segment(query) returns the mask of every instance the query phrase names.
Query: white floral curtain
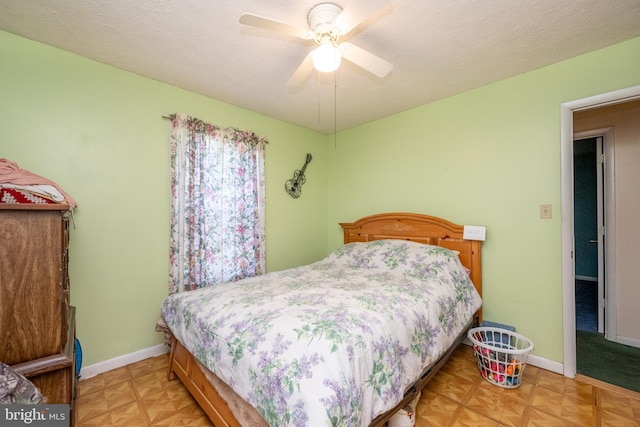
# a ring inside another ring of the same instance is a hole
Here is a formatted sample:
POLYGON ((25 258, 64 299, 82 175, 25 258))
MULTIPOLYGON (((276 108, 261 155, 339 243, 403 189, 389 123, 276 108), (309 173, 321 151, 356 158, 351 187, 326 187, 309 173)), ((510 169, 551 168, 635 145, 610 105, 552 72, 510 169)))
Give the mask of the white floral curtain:
POLYGON ((171 209, 169 293, 181 292, 261 274, 265 271, 264 232, 265 215, 264 186, 264 161, 266 140, 252 133, 230 128, 220 128, 180 113, 171 116, 171 209))

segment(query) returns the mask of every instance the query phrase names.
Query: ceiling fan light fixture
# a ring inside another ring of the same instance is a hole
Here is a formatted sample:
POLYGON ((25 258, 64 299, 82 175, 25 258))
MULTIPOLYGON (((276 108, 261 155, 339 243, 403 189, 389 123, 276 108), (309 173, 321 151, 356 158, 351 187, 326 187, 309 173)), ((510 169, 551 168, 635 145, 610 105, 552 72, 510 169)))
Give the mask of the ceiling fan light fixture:
POLYGON ((341 51, 331 41, 323 41, 318 48, 313 51, 312 55, 314 67, 321 72, 331 72, 336 70, 340 66, 342 55, 341 51))
POLYGON ((324 2, 314 5, 307 14, 308 30, 299 27, 261 16, 248 13, 242 13, 239 23, 287 34, 305 40, 314 40, 319 46, 307 54, 287 83, 291 87, 299 86, 311 73, 314 69, 320 72, 328 73, 337 70, 341 65, 342 58, 380 78, 385 78, 393 68, 392 64, 361 48, 349 42, 337 43, 339 38, 348 34, 385 5, 389 5, 391 0, 357 0, 352 2, 344 9, 336 4, 329 2, 324 2))

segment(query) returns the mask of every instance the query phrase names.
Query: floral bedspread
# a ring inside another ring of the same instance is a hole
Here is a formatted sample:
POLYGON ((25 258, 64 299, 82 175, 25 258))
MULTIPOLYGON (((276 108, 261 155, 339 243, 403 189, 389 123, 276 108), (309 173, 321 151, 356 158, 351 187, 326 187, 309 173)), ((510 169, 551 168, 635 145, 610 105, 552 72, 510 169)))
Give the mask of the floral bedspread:
POLYGON ((271 426, 366 426, 377 416, 394 407, 427 366, 437 359, 452 343, 481 305, 481 300, 455 252, 444 248, 397 240, 381 240, 372 242, 347 244, 316 263, 301 267, 169 296, 162 304, 162 315, 175 336, 192 354, 254 407, 271 426))

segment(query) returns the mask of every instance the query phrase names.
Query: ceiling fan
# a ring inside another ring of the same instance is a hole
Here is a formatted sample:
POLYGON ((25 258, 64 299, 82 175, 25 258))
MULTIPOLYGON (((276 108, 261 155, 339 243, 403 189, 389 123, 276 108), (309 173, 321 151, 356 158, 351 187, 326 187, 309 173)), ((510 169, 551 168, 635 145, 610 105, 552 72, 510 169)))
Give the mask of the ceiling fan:
POLYGON ((287 85, 294 87, 300 85, 309 75, 314 68, 322 72, 330 72, 336 70, 339 66, 342 58, 381 78, 385 77, 393 68, 392 64, 369 52, 349 42, 338 44, 338 39, 351 31, 367 18, 387 4, 390 0, 354 0, 344 9, 335 3, 321 3, 316 5, 309 10, 307 17, 309 28, 304 29, 261 16, 249 13, 242 14, 239 23, 258 27, 283 33, 306 40, 314 40, 319 46, 308 54, 289 80, 287 85))

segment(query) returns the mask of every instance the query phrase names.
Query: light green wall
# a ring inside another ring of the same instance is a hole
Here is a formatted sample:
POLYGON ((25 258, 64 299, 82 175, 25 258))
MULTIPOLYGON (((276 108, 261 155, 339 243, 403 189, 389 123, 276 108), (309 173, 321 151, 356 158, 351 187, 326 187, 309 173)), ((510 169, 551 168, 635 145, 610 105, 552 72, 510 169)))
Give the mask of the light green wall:
POLYGON ((71 303, 77 307, 77 334, 83 345, 84 367, 161 343, 161 335, 153 331, 161 300, 167 295, 168 249, 169 122, 160 117, 176 112, 183 112, 215 124, 253 131, 268 138, 269 144, 266 151, 267 267, 269 271, 292 267, 319 259, 326 254, 326 212, 325 139, 323 135, 111 67, 0 31, 0 156, 18 163, 22 168, 54 180, 78 201, 71 238, 70 255, 71 303), (284 183, 304 162, 306 153, 313 153, 301 199, 294 200, 284 192, 284 183))
POLYGON ((444 217, 458 224, 487 225, 487 239, 483 246, 484 318, 512 325, 534 342, 536 356, 563 362, 561 252, 560 122, 560 105, 565 102, 640 84, 640 38, 626 42, 379 120, 338 134, 336 143, 328 144, 327 157, 328 198, 327 203, 328 250, 342 243, 342 234, 337 222, 350 222, 368 214, 396 211, 417 212, 444 217), (539 204, 552 204, 553 219, 539 219, 539 204))
POLYGON ((487 319, 511 324, 534 341, 538 356, 562 362, 562 333, 560 165, 560 103, 640 84, 640 39, 636 39, 339 133, 336 138, 319 134, 5 33, 0 31, 0 156, 17 162, 21 166, 56 181, 79 201, 71 245, 72 303, 78 307, 78 334, 83 344, 85 366, 158 344, 161 338, 152 330, 161 300, 166 296, 168 227, 168 123, 159 117, 180 111, 222 126, 233 126, 267 136, 267 270, 273 271, 314 261, 341 244, 342 234, 337 222, 348 222, 369 214, 390 211, 417 212, 440 216, 459 223, 488 225, 487 240, 483 246, 484 314, 487 319), (283 190, 283 184, 302 163, 307 152, 313 153, 301 199, 293 200, 283 190), (539 220, 539 204, 553 204, 553 220, 539 220))

